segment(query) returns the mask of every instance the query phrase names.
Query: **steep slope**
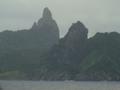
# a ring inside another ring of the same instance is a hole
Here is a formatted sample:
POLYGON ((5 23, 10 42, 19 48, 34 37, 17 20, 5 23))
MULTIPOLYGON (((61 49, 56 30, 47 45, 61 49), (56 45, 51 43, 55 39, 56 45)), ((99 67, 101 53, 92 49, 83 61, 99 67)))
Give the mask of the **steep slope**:
POLYGON ((80 65, 80 72, 85 76, 87 76, 83 78, 86 80, 115 80, 120 80, 120 76, 119 78, 120 72, 120 55, 119 57, 120 53, 120 34, 116 33, 117 32, 113 32, 111 33, 98 33, 93 37, 89 39, 87 44, 87 48, 89 48, 88 51, 89 52, 85 59, 83 59, 83 61, 80 65))

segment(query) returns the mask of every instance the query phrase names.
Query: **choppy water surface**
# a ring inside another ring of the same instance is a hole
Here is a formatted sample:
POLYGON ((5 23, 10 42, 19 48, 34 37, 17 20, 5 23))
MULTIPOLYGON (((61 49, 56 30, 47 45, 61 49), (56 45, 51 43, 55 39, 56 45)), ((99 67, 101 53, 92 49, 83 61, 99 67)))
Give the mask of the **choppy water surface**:
POLYGON ((82 82, 68 81, 58 82, 42 81, 0 81, 0 85, 2 86, 3 90, 120 90, 120 82, 105 82, 107 81, 103 82, 82 82))

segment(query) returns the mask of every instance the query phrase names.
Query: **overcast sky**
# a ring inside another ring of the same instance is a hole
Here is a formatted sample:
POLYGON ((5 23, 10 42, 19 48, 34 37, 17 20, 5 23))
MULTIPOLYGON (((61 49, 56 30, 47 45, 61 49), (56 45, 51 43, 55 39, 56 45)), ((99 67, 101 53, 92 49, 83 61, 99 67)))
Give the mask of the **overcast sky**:
POLYGON ((84 23, 89 30, 89 34, 90 36, 93 35, 97 32, 116 31, 120 32, 120 0, 0 0, 0 31, 7 30, 5 29, 13 30, 28 29, 32 26, 33 22, 38 20, 41 17, 44 7, 49 7, 53 15, 53 17, 57 22, 59 26, 61 34, 62 37, 67 31, 72 24, 73 23, 79 20, 84 23))

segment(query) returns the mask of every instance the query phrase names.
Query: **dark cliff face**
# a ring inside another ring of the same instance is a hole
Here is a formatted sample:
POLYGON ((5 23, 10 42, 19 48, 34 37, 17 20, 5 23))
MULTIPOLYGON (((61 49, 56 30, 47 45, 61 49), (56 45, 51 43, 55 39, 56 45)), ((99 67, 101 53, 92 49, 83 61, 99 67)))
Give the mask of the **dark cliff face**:
POLYGON ((88 37, 88 30, 84 25, 84 24, 79 21, 73 24, 72 25, 69 30, 65 37, 63 38, 65 41, 65 45, 66 43, 67 47, 70 47, 71 45, 71 48, 75 48, 75 45, 77 49, 78 48, 83 44, 84 44, 88 37))
POLYGON ((75 22, 77 23, 73 23, 69 30, 67 34, 64 38, 67 38, 72 40, 75 39, 73 40, 78 40, 79 43, 81 39, 82 40, 86 40, 88 36, 88 30, 84 25, 84 24, 79 21, 75 22))

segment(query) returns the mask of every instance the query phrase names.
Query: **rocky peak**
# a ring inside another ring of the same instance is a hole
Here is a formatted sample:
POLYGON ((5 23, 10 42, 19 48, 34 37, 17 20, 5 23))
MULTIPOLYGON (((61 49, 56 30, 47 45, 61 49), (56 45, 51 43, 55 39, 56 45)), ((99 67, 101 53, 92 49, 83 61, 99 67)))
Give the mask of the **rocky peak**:
POLYGON ((66 42, 75 44, 82 43, 86 40, 87 40, 88 34, 88 30, 84 25, 84 24, 79 21, 75 23, 73 23, 68 32, 66 36, 65 35, 66 42))
POLYGON ((34 23, 31 29, 31 30, 36 32, 37 31, 38 31, 40 35, 44 37, 43 40, 45 38, 49 40, 47 41, 50 41, 54 43, 57 43, 59 39, 59 30, 58 26, 56 22, 52 17, 52 14, 50 10, 48 9, 50 8, 45 7, 47 8, 44 8, 42 16, 43 17, 39 19, 37 23, 34 23))
POLYGON ((52 19, 52 15, 51 12, 48 7, 44 8, 43 13, 43 14, 42 18, 47 19, 52 19))
POLYGON ((42 16, 43 17, 39 19, 38 22, 38 27, 40 27, 44 25, 49 25, 50 26, 54 24, 56 24, 56 23, 52 17, 52 14, 50 10, 48 9, 50 8, 45 7, 47 8, 44 8, 42 16))

